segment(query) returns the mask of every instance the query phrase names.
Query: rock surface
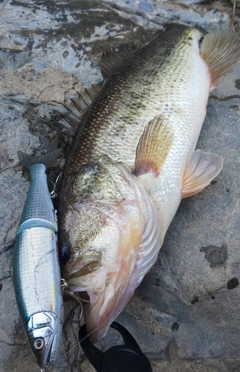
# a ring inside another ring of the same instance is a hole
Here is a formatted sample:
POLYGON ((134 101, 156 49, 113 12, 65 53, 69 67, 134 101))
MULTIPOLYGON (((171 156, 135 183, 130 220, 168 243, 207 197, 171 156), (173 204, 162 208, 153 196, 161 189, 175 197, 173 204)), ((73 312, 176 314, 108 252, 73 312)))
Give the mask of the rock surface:
MULTIPOLYGON (((39 115, 51 112, 51 102, 63 103, 65 97, 74 95, 81 85, 88 86, 101 80, 98 62, 102 51, 126 41, 147 42, 157 30, 170 21, 184 22, 193 25, 197 24, 207 30, 228 27, 232 10, 230 2, 185 0, 175 2, 157 1, 54 1, 42 2, 31 0, 11 1, 5 0, 0 3, 0 143, 0 325, 0 372, 34 372, 39 370, 30 352, 17 309, 12 282, 12 258, 14 239, 29 184, 28 174, 18 163, 17 150, 38 154, 58 145, 62 148, 62 156, 48 177, 53 180, 63 166, 70 140, 40 120, 39 115)), ((211 95, 206 118, 197 147, 221 154, 224 158, 224 168, 216 181, 200 194, 182 202, 168 232, 157 262, 145 278, 132 299, 118 319, 135 337, 143 351, 151 360, 153 371, 175 372, 186 371, 232 372, 240 370, 240 303, 239 276, 240 260, 239 237, 240 163, 240 103, 240 64, 211 95)), ((72 321, 79 317, 79 306, 74 302, 67 302, 65 306, 65 320, 61 353, 54 372, 77 371, 94 371, 78 345, 78 325, 72 321)), ((103 349, 119 341, 112 330, 100 344, 103 349)))

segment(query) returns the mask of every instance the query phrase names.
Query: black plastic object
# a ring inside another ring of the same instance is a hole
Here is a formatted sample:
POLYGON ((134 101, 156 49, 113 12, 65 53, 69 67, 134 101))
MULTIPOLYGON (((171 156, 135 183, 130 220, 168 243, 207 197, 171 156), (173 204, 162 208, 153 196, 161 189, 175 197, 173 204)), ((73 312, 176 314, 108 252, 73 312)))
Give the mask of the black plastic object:
POLYGON ((87 336, 86 331, 86 325, 84 325, 80 328, 79 335, 79 339, 83 350, 85 354, 97 372, 153 372, 149 361, 145 355, 142 352, 136 341, 129 331, 117 322, 112 322, 111 327, 118 331, 121 335, 123 339, 125 344, 111 347, 105 353, 101 351, 95 346, 91 342, 87 336))

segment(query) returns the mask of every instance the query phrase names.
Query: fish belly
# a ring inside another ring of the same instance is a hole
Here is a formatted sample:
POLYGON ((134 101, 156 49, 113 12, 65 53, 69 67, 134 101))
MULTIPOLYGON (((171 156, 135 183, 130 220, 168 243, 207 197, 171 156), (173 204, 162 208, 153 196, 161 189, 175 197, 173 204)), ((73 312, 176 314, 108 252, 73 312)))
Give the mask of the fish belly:
POLYGON ((192 67, 185 66, 186 71, 182 65, 183 70, 182 77, 180 73, 179 79, 183 82, 178 84, 174 92, 168 92, 169 85, 163 84, 162 88, 165 93, 165 98, 168 103, 160 113, 164 118, 173 134, 173 140, 167 156, 161 169, 161 171, 157 177, 152 172, 139 176, 139 179, 150 193, 158 207, 162 223, 162 238, 163 238, 179 206, 182 196, 183 176, 187 162, 195 149, 198 138, 205 118, 210 84, 210 75, 208 67, 199 55, 189 59, 189 63, 192 67))

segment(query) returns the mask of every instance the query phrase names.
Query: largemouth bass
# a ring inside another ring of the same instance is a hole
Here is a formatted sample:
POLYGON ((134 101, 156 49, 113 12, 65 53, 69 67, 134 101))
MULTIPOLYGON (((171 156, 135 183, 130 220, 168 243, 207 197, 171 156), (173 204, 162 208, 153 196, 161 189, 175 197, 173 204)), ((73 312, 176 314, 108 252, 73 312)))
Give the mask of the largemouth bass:
POLYGON ((209 93, 216 85, 235 65, 240 57, 240 41, 236 34, 225 31, 218 31, 204 36, 196 29, 180 25, 170 25, 167 29, 142 49, 136 51, 129 57, 129 49, 126 56, 121 49, 122 66, 119 62, 119 54, 116 50, 106 55, 101 64, 104 76, 108 76, 100 92, 81 121, 73 142, 65 167, 62 185, 59 214, 61 244, 70 248, 71 256, 62 273, 72 290, 78 292, 87 291, 90 301, 90 306, 87 321, 87 329, 91 336, 92 341, 97 341, 105 335, 111 323, 121 311, 131 297, 135 289, 156 260, 167 230, 177 210, 182 198, 191 196, 203 190, 219 173, 223 164, 223 157, 195 149, 205 116, 209 93))
POLYGON ((60 284, 61 279, 58 252, 58 226, 54 209, 47 185, 46 166, 56 159, 58 152, 36 158, 19 152, 19 157, 22 164, 30 170, 31 182, 24 208, 17 233, 14 252, 13 279, 16 298, 19 310, 29 342, 32 351, 40 367, 44 370, 48 366, 54 364, 58 354, 61 339, 63 316, 63 302, 60 284))

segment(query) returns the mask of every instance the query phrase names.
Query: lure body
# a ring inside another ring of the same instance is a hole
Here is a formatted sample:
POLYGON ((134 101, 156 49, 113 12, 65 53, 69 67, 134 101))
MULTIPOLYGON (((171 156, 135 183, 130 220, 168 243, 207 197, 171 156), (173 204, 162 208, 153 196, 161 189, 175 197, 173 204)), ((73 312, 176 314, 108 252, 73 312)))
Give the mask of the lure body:
POLYGON ((17 233, 14 253, 13 276, 16 299, 32 351, 40 367, 44 369, 47 365, 51 365, 55 362, 59 349, 62 330, 62 316, 63 302, 60 284, 61 279, 58 252, 58 226, 54 209, 47 185, 46 166, 41 163, 31 164, 31 159, 37 159, 21 154, 23 164, 25 159, 29 159, 27 165, 30 170, 30 186, 22 215, 17 233))

